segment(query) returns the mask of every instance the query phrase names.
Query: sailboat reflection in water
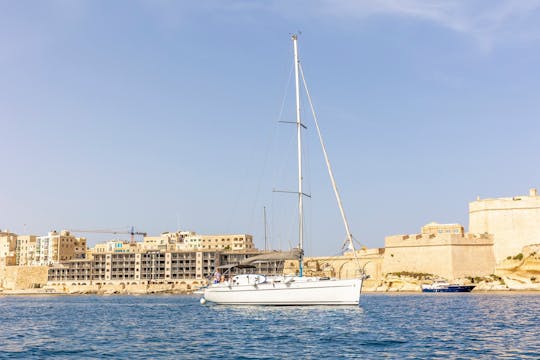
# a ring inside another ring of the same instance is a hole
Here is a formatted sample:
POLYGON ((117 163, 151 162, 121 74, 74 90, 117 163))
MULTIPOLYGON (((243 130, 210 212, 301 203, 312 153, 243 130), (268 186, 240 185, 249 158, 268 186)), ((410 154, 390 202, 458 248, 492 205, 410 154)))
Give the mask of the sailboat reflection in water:
POLYGON ((298 55, 297 35, 293 35, 294 61, 296 97, 296 117, 298 160, 298 191, 299 237, 299 248, 289 253, 264 254, 250 258, 238 265, 233 265, 229 267, 254 267, 253 263, 264 260, 278 260, 295 259, 299 260, 299 274, 295 276, 267 276, 259 274, 239 274, 226 281, 209 285, 204 291, 204 295, 201 299, 202 304, 209 302, 220 304, 265 305, 355 305, 359 304, 361 290, 365 275, 359 270, 358 277, 353 279, 339 279, 303 276, 303 199, 304 195, 302 185, 302 143, 301 130, 306 127, 301 123, 300 112, 300 78, 301 76, 311 108, 331 181, 345 227, 349 249, 353 252, 359 268, 357 256, 348 224, 323 141, 299 60, 298 55))

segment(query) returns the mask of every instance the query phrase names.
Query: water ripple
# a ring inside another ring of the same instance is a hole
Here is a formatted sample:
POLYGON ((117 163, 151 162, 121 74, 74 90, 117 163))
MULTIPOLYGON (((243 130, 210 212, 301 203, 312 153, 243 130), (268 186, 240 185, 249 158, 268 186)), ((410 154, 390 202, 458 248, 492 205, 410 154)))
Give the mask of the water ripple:
POLYGON ((360 307, 294 307, 200 306, 196 297, 182 296, 118 296, 0 297, 0 357, 29 359, 54 358, 86 359, 97 358, 132 359, 146 358, 183 359, 289 359, 301 357, 307 359, 330 358, 334 359, 379 358, 401 359, 436 358, 469 359, 518 358, 540 359, 540 312, 540 296, 528 294, 474 294, 417 294, 411 295, 365 294, 360 307))

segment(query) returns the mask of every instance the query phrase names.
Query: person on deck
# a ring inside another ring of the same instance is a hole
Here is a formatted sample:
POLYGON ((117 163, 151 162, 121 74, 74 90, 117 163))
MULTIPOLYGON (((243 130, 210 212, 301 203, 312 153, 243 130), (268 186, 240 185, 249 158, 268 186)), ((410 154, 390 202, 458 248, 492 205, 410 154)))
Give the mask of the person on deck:
POLYGON ((216 271, 214 273, 214 279, 213 283, 216 284, 220 282, 221 280, 221 275, 218 269, 216 269, 216 271))

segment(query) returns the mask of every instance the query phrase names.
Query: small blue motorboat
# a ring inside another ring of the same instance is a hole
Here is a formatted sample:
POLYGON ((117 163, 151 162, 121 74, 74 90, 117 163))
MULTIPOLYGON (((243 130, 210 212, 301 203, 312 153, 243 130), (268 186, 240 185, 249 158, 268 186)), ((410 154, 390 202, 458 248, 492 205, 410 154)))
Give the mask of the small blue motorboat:
POLYGON ((436 281, 431 284, 427 285, 422 285, 422 292, 453 292, 451 293, 458 292, 471 292, 475 287, 475 285, 468 285, 450 284, 444 281, 436 281))

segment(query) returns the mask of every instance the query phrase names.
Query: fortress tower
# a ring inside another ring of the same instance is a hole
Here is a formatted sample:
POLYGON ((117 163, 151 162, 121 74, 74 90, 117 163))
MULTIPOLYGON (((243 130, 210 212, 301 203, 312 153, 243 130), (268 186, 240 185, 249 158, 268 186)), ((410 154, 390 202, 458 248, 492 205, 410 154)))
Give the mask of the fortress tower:
POLYGON ((523 247, 527 245, 540 243, 540 196, 538 196, 536 189, 531 189, 528 196, 518 196, 502 198, 484 199, 479 198, 475 201, 469 203, 469 232, 482 234, 487 233, 493 235, 495 259, 497 263, 505 259, 509 256, 514 256, 521 252, 523 247))

